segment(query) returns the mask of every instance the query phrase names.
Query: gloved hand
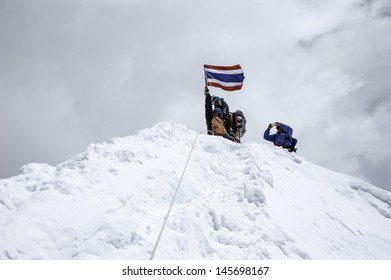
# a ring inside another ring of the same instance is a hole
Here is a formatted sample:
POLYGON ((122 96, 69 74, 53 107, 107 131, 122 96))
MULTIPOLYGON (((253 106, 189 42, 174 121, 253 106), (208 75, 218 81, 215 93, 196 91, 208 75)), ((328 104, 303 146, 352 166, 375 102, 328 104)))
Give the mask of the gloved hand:
POLYGON ((268 129, 270 129, 275 125, 271 123, 268 125, 268 129))
POLYGON ((207 86, 206 86, 204 91, 205 93, 205 95, 209 95, 209 90, 207 86))

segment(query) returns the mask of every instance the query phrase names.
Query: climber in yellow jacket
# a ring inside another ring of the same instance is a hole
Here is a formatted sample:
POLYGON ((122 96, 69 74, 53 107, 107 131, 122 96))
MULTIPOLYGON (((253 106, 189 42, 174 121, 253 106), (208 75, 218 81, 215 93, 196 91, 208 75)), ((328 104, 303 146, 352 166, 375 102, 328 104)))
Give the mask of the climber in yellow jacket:
POLYGON ((232 141, 238 142, 237 141, 235 138, 228 134, 225 128, 224 123, 221 118, 222 118, 222 112, 220 108, 215 108, 213 111, 213 117, 211 122, 212 126, 212 131, 214 135, 222 136, 223 137, 232 141))

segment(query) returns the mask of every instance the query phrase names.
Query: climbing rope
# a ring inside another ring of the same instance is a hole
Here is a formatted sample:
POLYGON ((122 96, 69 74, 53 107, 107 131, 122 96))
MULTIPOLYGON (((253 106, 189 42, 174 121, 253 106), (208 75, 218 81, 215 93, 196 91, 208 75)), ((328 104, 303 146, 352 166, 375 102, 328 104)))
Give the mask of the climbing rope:
MULTIPOLYGON (((196 136, 194 141, 186 163, 180 179, 175 192, 170 206, 166 215, 164 219, 164 221, 157 239, 151 254, 150 259, 151 260, 153 259, 158 245, 163 232, 165 227, 171 210, 173 205, 180 186, 186 170, 192 153, 198 137, 201 134, 205 132, 208 132, 208 130, 204 130, 204 131, 199 132, 196 136)), ((212 134, 214 133, 212 132, 211 132, 212 134)))

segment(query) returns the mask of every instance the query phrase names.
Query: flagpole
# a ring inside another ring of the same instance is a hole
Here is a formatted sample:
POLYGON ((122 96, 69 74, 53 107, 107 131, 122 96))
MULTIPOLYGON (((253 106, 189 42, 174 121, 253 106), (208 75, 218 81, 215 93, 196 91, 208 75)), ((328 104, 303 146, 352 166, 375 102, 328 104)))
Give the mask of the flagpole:
POLYGON ((210 135, 213 134, 212 129, 212 123, 211 125, 212 117, 212 108, 211 97, 209 93, 209 90, 207 86, 207 80, 205 70, 205 66, 203 69, 204 73, 205 83, 204 96, 205 94, 205 116, 208 134, 210 135))
POLYGON ((205 71, 205 67, 203 65, 204 76, 205 84, 205 88, 207 88, 207 80, 205 71))

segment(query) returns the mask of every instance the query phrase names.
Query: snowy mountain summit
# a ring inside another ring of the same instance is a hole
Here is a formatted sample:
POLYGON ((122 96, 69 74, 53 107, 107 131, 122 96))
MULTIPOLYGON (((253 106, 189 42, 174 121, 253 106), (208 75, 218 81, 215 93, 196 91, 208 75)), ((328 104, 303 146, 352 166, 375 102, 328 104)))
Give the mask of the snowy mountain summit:
MULTIPOLYGON (((264 142, 239 144, 217 137, 200 134, 197 139, 185 173, 156 251, 155 259, 391 259, 391 194, 360 180, 322 168, 297 155, 264 142)), ((0 259, 149 259, 182 174, 197 133, 178 123, 162 122, 133 136, 112 139, 103 143, 90 145, 85 151, 56 167, 34 163, 23 166, 18 176, 0 181, 0 259)))

